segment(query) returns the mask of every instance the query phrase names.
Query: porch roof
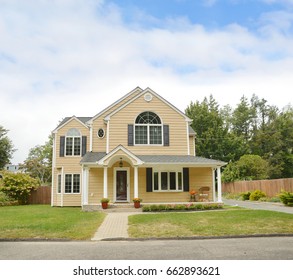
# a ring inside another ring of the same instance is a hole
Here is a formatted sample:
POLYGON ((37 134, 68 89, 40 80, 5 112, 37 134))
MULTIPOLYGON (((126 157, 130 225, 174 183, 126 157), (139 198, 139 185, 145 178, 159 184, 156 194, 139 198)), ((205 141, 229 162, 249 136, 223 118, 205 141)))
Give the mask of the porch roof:
MULTIPOLYGON (((134 155, 138 158, 146 165, 155 164, 155 165, 160 164, 182 164, 200 166, 202 165, 207 166, 222 166, 226 165, 226 163, 222 161, 204 158, 202 157, 183 155, 134 155)), ((105 152, 89 152, 85 154, 80 163, 83 164, 94 164, 101 160, 102 159, 107 155, 105 152)))

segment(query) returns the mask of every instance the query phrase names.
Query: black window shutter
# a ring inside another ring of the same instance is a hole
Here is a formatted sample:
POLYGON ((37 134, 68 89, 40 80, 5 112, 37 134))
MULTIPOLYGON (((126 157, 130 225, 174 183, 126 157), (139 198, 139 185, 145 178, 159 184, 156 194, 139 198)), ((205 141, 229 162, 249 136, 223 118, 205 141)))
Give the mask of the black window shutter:
POLYGON ((169 125, 164 125, 163 128, 164 142, 164 146, 168 146, 170 145, 169 136, 169 125))
POLYGON ((60 148, 59 155, 60 157, 64 157, 65 147, 65 136, 60 136, 60 148))
POLYGON ((183 188, 185 192, 188 192, 189 190, 189 168, 183 168, 183 188))
POLYGON ((87 136, 82 136, 82 156, 84 156, 86 154, 87 150, 87 136))
POLYGON ((146 192, 152 192, 152 168, 146 168, 146 192))
POLYGON ((134 144, 134 126, 132 124, 128 124, 128 146, 133 146, 134 144))

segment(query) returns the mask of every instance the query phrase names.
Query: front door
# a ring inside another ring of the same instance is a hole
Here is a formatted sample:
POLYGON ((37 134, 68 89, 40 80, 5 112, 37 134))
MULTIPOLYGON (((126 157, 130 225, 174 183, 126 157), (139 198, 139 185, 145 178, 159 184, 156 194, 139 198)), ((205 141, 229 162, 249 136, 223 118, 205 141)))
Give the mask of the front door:
POLYGON ((127 171, 125 170, 117 170, 116 177, 116 200, 119 201, 127 201, 127 171))

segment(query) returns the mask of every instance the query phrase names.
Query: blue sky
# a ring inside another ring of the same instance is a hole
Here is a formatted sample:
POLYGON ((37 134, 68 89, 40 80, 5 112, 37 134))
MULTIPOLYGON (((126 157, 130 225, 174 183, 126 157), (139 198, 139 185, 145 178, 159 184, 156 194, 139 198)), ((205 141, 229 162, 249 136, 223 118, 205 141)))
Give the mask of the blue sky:
POLYGON ((254 94, 281 108, 292 102, 293 74, 293 0, 156 0, 44 0, 40 1, 28 0, 0 0, 0 100, 1 104, 0 124, 9 130, 9 135, 17 150, 12 161, 14 163, 22 162, 27 156, 30 148, 45 142, 51 132, 62 118, 69 116, 92 116, 137 86, 151 88, 183 111, 191 101, 201 100, 206 96, 212 94, 221 105, 229 104, 235 106, 243 94, 249 98, 254 94))

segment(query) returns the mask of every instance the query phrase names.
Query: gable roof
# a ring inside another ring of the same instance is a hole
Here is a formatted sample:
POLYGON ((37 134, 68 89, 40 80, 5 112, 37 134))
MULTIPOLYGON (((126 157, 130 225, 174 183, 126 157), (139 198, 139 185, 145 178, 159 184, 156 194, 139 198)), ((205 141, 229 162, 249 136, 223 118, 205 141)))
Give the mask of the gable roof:
POLYGON ((86 125, 87 121, 88 121, 92 118, 90 117, 79 117, 73 116, 71 117, 65 117, 53 131, 54 134, 56 132, 72 120, 75 120, 79 122, 84 126, 87 128, 89 127, 86 125))
POLYGON ((139 92, 144 91, 139 87, 137 87, 131 91, 113 103, 104 109, 89 120, 87 121, 89 124, 93 122, 94 120, 102 115, 113 108, 113 107, 117 105, 121 102, 122 102, 126 99, 133 94, 138 91, 139 92))
POLYGON ((120 106, 104 118, 106 120, 110 119, 111 117, 112 116, 124 108, 129 104, 136 100, 138 98, 147 93, 150 93, 155 96, 171 108, 183 117, 184 117, 186 121, 191 122, 192 120, 186 116, 183 112, 169 102, 161 96, 148 87, 144 90, 135 95, 135 96, 120 106))

